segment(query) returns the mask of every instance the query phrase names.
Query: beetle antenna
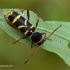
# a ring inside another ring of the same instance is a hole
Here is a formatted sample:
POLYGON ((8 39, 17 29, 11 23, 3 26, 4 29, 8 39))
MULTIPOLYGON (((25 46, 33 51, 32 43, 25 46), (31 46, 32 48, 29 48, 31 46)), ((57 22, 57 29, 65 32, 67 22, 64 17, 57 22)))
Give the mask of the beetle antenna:
MULTIPOLYGON (((29 57, 24 63, 25 64, 30 60, 33 55, 37 52, 40 47, 39 45, 36 49, 29 57)), ((61 24, 60 26, 55 29, 45 40, 46 41, 54 32, 62 26, 61 24)))
POLYGON ((44 40, 47 40, 55 31, 59 29, 62 25, 58 26, 48 37, 44 40))
POLYGON ((39 45, 35 50, 29 57, 24 63, 25 64, 30 60, 33 55, 37 52, 40 47, 39 45))

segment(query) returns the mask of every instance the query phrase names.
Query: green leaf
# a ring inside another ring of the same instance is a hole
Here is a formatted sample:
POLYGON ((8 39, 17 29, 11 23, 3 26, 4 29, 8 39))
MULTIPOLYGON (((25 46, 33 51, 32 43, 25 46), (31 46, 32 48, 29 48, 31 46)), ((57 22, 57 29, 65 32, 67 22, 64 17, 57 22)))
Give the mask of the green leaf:
MULTIPOLYGON (((70 44, 70 30, 69 32, 70 28, 70 22, 64 22, 50 21, 43 21, 41 18, 38 26, 37 29, 37 31, 42 32, 46 32, 47 34, 47 36, 55 29, 60 25, 62 24, 62 28, 61 26, 50 38, 52 39, 52 41, 48 41, 48 40, 43 44, 42 48, 51 52, 53 52, 57 54, 70 66, 70 48, 69 50, 70 44)), ((0 14, 0 26, 7 34, 16 39, 18 39, 23 36, 23 32, 22 34, 20 31, 13 28, 7 24, 4 18, 4 15, 2 14, 0 14)), ((30 11, 30 21, 35 27, 36 23, 37 16, 34 12, 30 11)), ((26 39, 20 41, 30 46, 31 42, 30 43, 30 38, 26 39)), ((17 12, 26 18, 27 18, 26 11, 24 11, 24 15, 23 13, 22 15, 19 9, 15 9, 17 12)), ((8 14, 6 13, 12 9, 2 9, 2 11, 4 14, 8 14)))
POLYGON ((46 41, 44 45, 47 45, 42 47, 42 48, 49 51, 53 52, 59 55, 65 62, 66 63, 70 66, 70 47, 69 49, 70 45, 70 30, 69 32, 70 28, 70 22, 64 22, 50 21, 46 21, 46 24, 49 25, 45 27, 44 25, 44 27, 47 32, 51 32, 52 30, 53 28, 54 30, 54 27, 59 25, 62 24, 62 27, 57 30, 54 34, 54 35, 51 36, 52 40, 50 43, 50 41, 46 41))

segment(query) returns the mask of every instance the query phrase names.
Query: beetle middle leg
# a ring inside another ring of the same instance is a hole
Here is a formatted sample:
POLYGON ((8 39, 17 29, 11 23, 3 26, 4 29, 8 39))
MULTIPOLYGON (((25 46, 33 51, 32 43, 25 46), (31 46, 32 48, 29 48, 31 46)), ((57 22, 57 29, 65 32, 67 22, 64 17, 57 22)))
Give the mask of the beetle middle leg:
POLYGON ((17 40, 12 43, 13 44, 14 44, 20 40, 22 39, 29 38, 27 36, 23 36, 21 37, 17 40))
POLYGON ((36 24, 35 31, 37 27, 39 22, 40 17, 38 17, 36 23, 36 24))

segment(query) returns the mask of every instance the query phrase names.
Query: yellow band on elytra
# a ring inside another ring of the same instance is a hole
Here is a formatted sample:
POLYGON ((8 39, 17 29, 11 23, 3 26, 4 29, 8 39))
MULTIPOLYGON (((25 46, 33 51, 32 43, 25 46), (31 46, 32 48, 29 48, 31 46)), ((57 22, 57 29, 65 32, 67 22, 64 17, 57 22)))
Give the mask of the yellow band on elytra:
POLYGON ((27 26, 22 25, 17 27, 19 28, 18 29, 25 27, 27 26))
POLYGON ((7 15, 8 17, 12 15, 13 13, 13 11, 11 11, 7 13, 7 15))
POLYGON ((20 17, 20 15, 17 16, 17 18, 16 16, 12 22, 13 23, 15 23, 20 17))

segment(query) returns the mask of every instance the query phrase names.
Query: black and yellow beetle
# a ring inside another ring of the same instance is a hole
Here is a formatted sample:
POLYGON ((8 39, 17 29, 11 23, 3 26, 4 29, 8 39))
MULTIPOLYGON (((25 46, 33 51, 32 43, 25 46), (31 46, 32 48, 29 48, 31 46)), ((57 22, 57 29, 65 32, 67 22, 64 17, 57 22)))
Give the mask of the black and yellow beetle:
MULTIPOLYGON (((46 33, 42 33, 38 32, 35 31, 37 26, 38 26, 39 20, 39 16, 36 23, 36 24, 35 28, 29 21, 29 16, 30 18, 29 14, 29 10, 27 9, 26 8, 27 12, 27 15, 28 19, 26 19, 19 14, 14 10, 11 10, 11 11, 6 14, 8 15, 4 15, 0 9, 0 11, 4 16, 5 19, 7 23, 11 26, 16 29, 18 29, 26 36, 20 37, 20 39, 19 39, 14 42, 13 43, 13 44, 17 42, 21 39, 24 39, 30 37, 31 37, 31 42, 32 40, 31 45, 31 49, 33 47, 33 43, 37 43, 38 45, 38 47, 36 49, 24 63, 24 64, 27 63, 32 56, 39 48, 46 40, 50 40, 49 36, 50 37, 60 26, 61 28, 61 25, 54 30, 48 37, 46 37, 46 33), (44 35, 44 38, 42 38, 42 35, 44 35), (7 18, 8 18, 8 19, 7 20, 7 18)), ((20 11, 23 13, 23 10, 20 11)))

